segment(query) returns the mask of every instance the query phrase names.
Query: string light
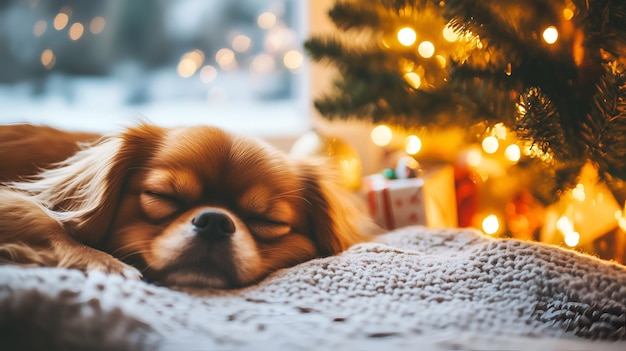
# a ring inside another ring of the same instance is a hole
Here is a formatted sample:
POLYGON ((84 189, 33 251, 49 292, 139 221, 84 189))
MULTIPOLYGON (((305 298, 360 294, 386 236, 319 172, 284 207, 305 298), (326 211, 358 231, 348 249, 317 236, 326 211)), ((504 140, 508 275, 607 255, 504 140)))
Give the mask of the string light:
POLYGON ((578 245, 580 240, 580 235, 578 232, 572 231, 573 232, 566 233, 564 239, 565 244, 569 246, 570 247, 574 247, 578 245))
POLYGON ((458 33, 449 25, 446 25, 443 30, 443 33, 442 33, 445 40, 449 42, 455 42, 459 37, 458 33))
POLYGON ((251 44, 251 40, 248 36, 244 35, 238 35, 233 38, 232 42, 232 46, 235 51, 240 52, 244 52, 248 50, 250 48, 251 44))
POLYGON ((510 144, 505 150, 505 156, 509 161, 513 162, 517 162, 520 160, 521 156, 521 151, 518 145, 516 144, 510 144))
POLYGON ((65 28, 69 21, 69 15, 63 12, 59 12, 55 17, 53 23, 54 28, 59 31, 65 28))
POLYGON ((405 150, 407 154, 412 155, 416 154, 421 150, 422 146, 422 142, 420 138, 418 136, 414 135, 409 135, 405 140, 405 150))
POLYGON ((42 20, 40 20, 36 22, 33 28, 33 34, 37 37, 39 37, 45 33, 47 26, 47 25, 46 21, 42 20))
POLYGON ((485 152, 489 154, 493 154, 497 151, 499 147, 499 143, 496 137, 492 136, 488 136, 483 139, 482 143, 482 147, 485 152))
POLYGON ((227 48, 223 48, 218 50, 215 57, 218 64, 223 70, 231 70, 237 67, 237 63, 236 65, 235 55, 233 51, 227 48))
POLYGON ((269 29, 273 27, 276 23, 277 20, 275 15, 273 13, 269 12, 265 12, 261 14, 260 14, 258 18, 257 19, 257 23, 261 29, 269 29))
POLYGON ((299 68, 302 64, 304 59, 303 55, 298 51, 296 50, 290 50, 285 54, 283 58, 283 62, 286 67, 291 70, 295 70, 299 68))
POLYGON ((406 80, 412 88, 417 89, 420 87, 421 83, 421 79, 417 73, 413 72, 409 72, 404 75, 405 82, 406 80))
POLYGON ((94 17, 90 23, 89 28, 90 28, 90 32, 95 35, 101 33, 104 29, 106 25, 106 21, 103 17, 99 16, 95 17, 94 17))
POLYGON ((478 149, 474 148, 473 148, 467 152, 466 159, 467 164, 472 167, 477 167, 482 163, 483 159, 482 153, 478 149))
POLYGON ((407 27, 404 27, 399 30, 398 29, 397 36, 398 40, 402 45, 406 46, 410 46, 414 44, 417 38, 417 35, 415 31, 411 28, 407 27))
POLYGON ((433 56, 435 51, 435 49, 434 44, 433 44, 429 41, 422 41, 418 47, 418 52, 421 56, 425 58, 429 58, 433 56))
POLYGON ((84 26, 80 23, 76 22, 78 23, 73 23, 69 30, 68 34, 71 40, 77 40, 81 38, 84 32, 84 26))
POLYGON ((42 64, 45 68, 49 70, 53 68, 56 62, 56 58, 53 51, 51 49, 47 49, 42 52, 41 57, 40 59, 42 64))
POLYGON ((556 27, 554 26, 549 26, 544 30, 543 34, 543 38, 546 43, 550 44, 554 44, 558 39, 558 31, 556 27))
POLYGON ((580 201, 581 202, 585 201, 586 197, 584 186, 583 184, 579 183, 578 183, 575 188, 572 189, 572 197, 576 200, 580 201))
POLYGON ((493 234, 497 233, 500 228, 500 225, 498 217, 494 214, 490 214, 483 219, 482 224, 482 228, 485 233, 489 235, 493 235, 493 234))
POLYGON ((391 130, 388 126, 384 125, 377 125, 372 131, 370 136, 374 144, 380 146, 384 146, 388 145, 391 141, 393 135, 391 130))
POLYGON ((572 19, 574 15, 574 11, 573 10, 569 8, 565 8, 562 13, 563 14, 563 18, 568 21, 572 19))

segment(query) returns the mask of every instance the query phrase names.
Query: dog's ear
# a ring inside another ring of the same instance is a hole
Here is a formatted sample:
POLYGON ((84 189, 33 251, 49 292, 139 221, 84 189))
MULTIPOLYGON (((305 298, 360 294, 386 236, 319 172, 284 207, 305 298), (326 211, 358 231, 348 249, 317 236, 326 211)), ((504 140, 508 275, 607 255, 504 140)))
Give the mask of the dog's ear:
POLYGON ((123 189, 130 171, 140 167, 154 153, 165 133, 164 128, 142 124, 118 134, 104 137, 93 145, 85 148, 53 168, 42 172, 27 182, 15 183, 11 186, 32 194, 45 208, 50 209, 50 215, 62 222, 71 233, 80 241, 90 246, 99 247, 113 222, 123 189))
POLYGON ((332 255, 343 251, 354 244, 367 240, 366 229, 371 221, 366 214, 365 207, 354 194, 339 183, 336 172, 329 169, 319 160, 300 161, 299 167, 304 189, 304 193, 307 203, 308 225, 312 236, 322 256, 332 255))

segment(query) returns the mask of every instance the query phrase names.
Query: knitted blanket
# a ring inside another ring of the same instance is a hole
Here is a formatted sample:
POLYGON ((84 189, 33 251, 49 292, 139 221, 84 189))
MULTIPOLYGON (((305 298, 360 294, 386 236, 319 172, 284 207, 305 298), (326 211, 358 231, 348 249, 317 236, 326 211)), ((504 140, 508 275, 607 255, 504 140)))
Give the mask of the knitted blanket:
POLYGON ((421 227, 408 227, 379 236, 374 242, 357 245, 340 255, 310 261, 275 273, 256 285, 236 290, 172 289, 97 273, 83 274, 78 271, 59 269, 0 267, 0 349, 125 350, 371 350, 527 349, 626 350, 626 267, 544 244, 489 238, 475 231, 463 229, 432 230, 421 227))

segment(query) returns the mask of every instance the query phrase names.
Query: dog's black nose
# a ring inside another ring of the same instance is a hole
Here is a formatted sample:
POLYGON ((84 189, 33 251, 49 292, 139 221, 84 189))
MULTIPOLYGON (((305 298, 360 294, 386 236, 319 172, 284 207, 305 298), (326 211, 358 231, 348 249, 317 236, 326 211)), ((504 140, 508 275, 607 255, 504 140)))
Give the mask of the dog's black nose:
POLYGON ((204 210, 195 216, 192 220, 192 224, 197 234, 207 238, 224 238, 229 236, 235 232, 235 225, 229 216, 224 212, 217 210, 204 210))

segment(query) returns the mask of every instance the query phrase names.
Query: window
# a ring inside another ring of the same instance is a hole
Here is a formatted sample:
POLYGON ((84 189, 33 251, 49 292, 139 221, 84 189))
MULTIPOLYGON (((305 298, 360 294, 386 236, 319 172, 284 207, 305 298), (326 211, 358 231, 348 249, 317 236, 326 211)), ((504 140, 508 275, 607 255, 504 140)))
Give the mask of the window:
POLYGON ((0 2, 0 123, 33 122, 73 129, 108 131, 144 119, 163 125, 196 124, 212 124, 246 133, 267 134, 300 132, 307 127, 308 101, 304 95, 306 76, 302 42, 305 38, 306 2, 297 0, 92 0, 9 0, 0 2))

